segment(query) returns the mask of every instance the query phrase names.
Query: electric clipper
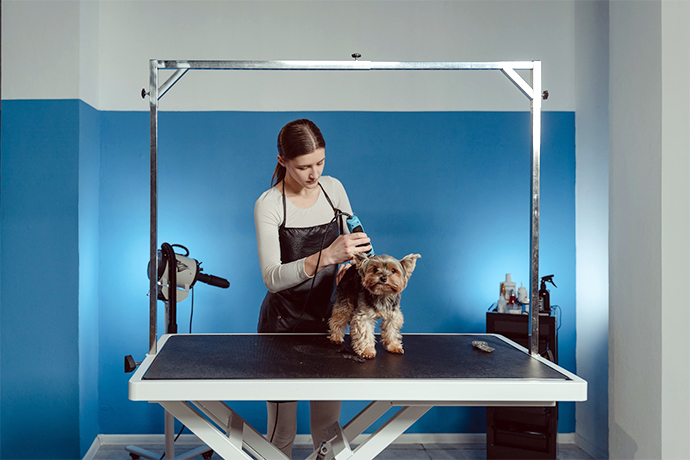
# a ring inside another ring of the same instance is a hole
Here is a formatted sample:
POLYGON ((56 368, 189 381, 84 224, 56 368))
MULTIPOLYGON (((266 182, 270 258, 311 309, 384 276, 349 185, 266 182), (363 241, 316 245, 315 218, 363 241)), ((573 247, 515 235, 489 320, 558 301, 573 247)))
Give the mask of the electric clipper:
MULTIPOLYGON (((350 233, 360 232, 364 232, 362 225, 359 219, 356 215, 352 215, 346 219, 346 223, 350 233)), ((361 244, 356 247, 362 247, 371 246, 371 250, 366 253, 368 256, 372 256, 375 254, 373 249, 373 245, 370 243, 366 244, 361 244)))

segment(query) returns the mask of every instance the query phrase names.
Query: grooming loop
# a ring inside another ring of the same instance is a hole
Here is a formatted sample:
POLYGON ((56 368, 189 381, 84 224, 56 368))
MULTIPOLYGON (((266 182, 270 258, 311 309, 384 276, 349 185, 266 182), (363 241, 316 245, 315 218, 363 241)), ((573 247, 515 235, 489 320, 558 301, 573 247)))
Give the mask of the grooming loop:
MULTIPOLYGON (((354 53, 351 61, 323 61, 301 60, 276 61, 232 60, 150 60, 149 65, 150 72, 149 91, 142 90, 142 97, 149 97, 150 113, 150 266, 157 271, 157 165, 158 143, 158 102, 189 70, 272 71, 479 71, 500 71, 530 100, 531 124, 531 196, 530 241, 530 299, 538 299, 539 275, 539 248, 541 113, 541 102, 548 97, 548 91, 542 91, 541 78, 541 61, 465 62, 413 62, 363 61, 359 53, 354 53), (162 69, 174 73, 159 87, 159 73, 162 69), (530 71, 530 84, 519 75, 518 70, 530 71)), ((149 296, 149 346, 150 354, 155 355, 158 336, 156 329, 157 319, 156 278, 150 275, 149 296)), ((530 354, 537 355, 539 333, 538 308, 530 308, 529 348, 530 354)))

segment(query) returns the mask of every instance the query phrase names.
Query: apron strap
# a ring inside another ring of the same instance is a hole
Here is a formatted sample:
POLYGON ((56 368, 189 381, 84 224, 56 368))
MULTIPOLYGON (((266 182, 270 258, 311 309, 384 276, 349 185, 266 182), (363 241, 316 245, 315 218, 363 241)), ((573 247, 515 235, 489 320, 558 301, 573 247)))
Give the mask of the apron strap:
POLYGON ((339 223, 340 234, 344 234, 344 229, 342 219, 339 218, 342 211, 341 211, 334 206, 325 190, 319 182, 319 185, 321 188, 323 192, 326 199, 330 205, 334 212, 335 216, 339 223))
MULTIPOLYGON (((282 193, 283 215, 283 219, 282 223, 280 227, 286 227, 286 207, 285 184, 285 179, 282 182, 282 193)), ((324 194, 324 196, 329 204, 333 210, 336 217, 337 217, 341 211, 334 206, 330 198, 323 187, 319 182, 318 184, 324 194)), ((342 219, 337 219, 339 220, 340 234, 344 233, 344 229, 342 223, 342 219)))
POLYGON ((285 227, 286 223, 286 207, 285 186, 285 179, 283 179, 282 184, 282 194, 283 214, 283 219, 282 223, 280 227, 285 227))

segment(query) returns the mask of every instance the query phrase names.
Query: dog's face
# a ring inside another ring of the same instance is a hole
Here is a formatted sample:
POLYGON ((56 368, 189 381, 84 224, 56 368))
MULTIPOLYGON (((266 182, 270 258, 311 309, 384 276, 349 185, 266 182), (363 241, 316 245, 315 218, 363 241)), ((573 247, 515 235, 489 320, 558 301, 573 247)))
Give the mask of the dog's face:
POLYGON ((422 256, 418 254, 411 254, 400 260, 398 260, 388 255, 379 255, 368 257, 358 252, 355 256, 355 263, 361 277, 363 286, 370 292, 375 295, 396 295, 404 290, 411 275, 415 268, 417 259, 422 256))

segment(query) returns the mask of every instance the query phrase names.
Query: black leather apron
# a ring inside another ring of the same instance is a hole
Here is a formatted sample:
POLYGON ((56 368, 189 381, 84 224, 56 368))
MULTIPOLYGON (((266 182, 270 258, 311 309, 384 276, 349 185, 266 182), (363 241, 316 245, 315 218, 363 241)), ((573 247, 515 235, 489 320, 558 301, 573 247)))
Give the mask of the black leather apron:
MULTIPOLYGON (((262 303, 257 332, 264 333, 304 332, 319 333, 328 331, 328 322, 332 309, 332 295, 335 285, 337 265, 331 265, 318 272, 313 279, 309 279, 294 287, 274 293, 268 292, 262 303)), ((287 228, 286 223, 286 199, 283 187, 283 206, 284 216, 282 224, 278 229, 282 264, 288 263, 314 254, 327 247, 339 236, 338 219, 318 226, 301 228, 287 228)), ((336 216, 340 213, 334 206, 320 183, 319 185, 336 216)))

